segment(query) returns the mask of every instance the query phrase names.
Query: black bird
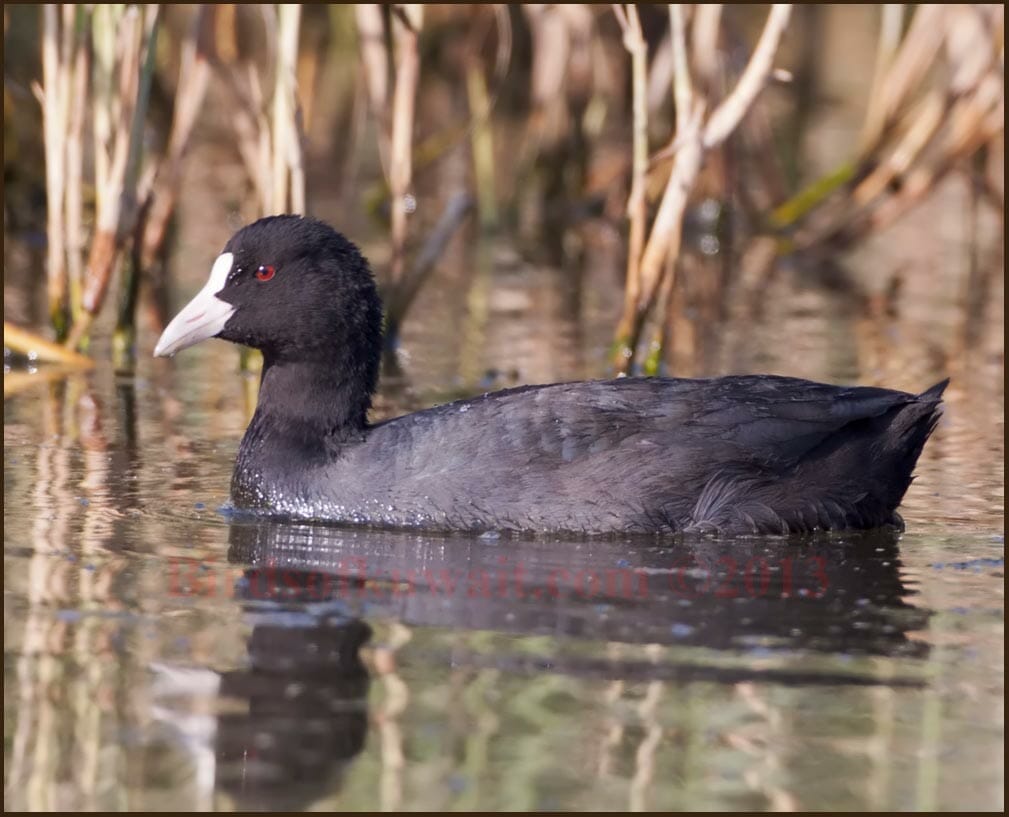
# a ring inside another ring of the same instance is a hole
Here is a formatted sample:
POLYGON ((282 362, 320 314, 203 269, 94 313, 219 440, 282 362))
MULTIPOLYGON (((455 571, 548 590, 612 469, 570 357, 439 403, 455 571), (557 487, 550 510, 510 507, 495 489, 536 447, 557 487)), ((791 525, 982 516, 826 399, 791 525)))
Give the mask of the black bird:
POLYGON ((835 386, 786 377, 760 375, 697 379, 631 378, 522 387, 491 393, 373 424, 367 418, 378 377, 382 344, 382 307, 368 263, 349 240, 318 220, 287 215, 263 218, 235 233, 213 265, 208 283, 166 328, 154 352, 167 355, 214 336, 263 351, 259 404, 240 446, 231 486, 233 504, 273 515, 370 525, 449 530, 608 533, 697 531, 724 534, 769 534, 903 525, 896 510, 911 481, 913 468, 938 419, 944 381, 918 395, 878 388, 835 386))

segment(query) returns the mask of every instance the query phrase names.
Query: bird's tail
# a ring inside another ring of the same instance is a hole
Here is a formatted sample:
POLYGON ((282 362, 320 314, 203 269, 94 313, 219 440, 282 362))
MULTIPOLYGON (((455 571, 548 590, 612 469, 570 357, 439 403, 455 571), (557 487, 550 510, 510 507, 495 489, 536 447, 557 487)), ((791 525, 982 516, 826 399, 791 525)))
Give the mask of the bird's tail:
POLYGON ((926 443, 936 427, 942 415, 942 395, 949 383, 948 378, 931 387, 901 408, 893 418, 885 432, 884 449, 891 459, 890 470, 893 479, 887 489, 892 507, 898 505, 913 480, 912 473, 926 443))

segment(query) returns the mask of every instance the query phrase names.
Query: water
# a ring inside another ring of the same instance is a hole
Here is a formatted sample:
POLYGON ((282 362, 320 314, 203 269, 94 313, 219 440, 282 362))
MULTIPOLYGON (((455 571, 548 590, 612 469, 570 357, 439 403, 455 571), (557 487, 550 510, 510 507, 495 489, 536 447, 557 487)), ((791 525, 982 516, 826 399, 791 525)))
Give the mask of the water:
MULTIPOLYGON (((926 449, 903 509, 908 533, 716 542, 435 536, 232 520, 222 511, 237 443, 251 410, 250 381, 237 374, 234 348, 211 341, 166 362, 147 359, 155 336, 146 331, 135 377, 107 371, 61 379, 17 370, 5 376, 5 804, 14 809, 923 809, 1001 809, 1004 802, 1004 524, 1002 315, 994 304, 968 349, 958 345, 964 319, 954 297, 957 279, 910 279, 896 316, 865 312, 844 292, 784 268, 768 285, 763 308, 745 322, 731 316, 692 365, 697 372, 762 370, 920 390, 952 372, 945 417, 926 449)), ((405 379, 386 382, 376 412, 382 417, 485 388, 603 374, 616 297, 617 250, 587 252, 579 272, 531 263, 505 241, 452 250, 438 279, 422 293, 402 338, 405 379)))

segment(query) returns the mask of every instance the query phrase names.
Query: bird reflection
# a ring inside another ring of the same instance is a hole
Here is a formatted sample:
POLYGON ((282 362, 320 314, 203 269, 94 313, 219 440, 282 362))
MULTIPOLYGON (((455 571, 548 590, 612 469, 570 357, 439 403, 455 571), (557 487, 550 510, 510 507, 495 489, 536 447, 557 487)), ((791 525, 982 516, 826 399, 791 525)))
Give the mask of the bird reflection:
POLYGON ((399 532, 353 530, 313 525, 262 522, 231 525, 229 561, 255 566, 258 585, 245 588, 249 595, 277 596, 302 583, 305 598, 326 598, 348 614, 393 617, 410 626, 474 629, 616 642, 695 646, 739 653, 806 650, 853 655, 924 656, 928 645, 910 635, 926 624, 929 612, 913 604, 913 590, 902 583, 898 535, 890 530, 797 539, 611 541, 599 539, 549 541, 455 536, 437 537, 399 532))
MULTIPOLYGON (((292 583, 293 575, 276 587, 274 607, 248 611, 254 625, 248 643, 248 668, 222 673, 218 697, 241 706, 227 706, 218 719, 215 750, 217 787, 231 795, 240 809, 289 810, 299 808, 328 792, 339 790, 346 767, 363 748, 368 725, 366 703, 370 676, 358 653, 371 636, 371 629, 363 621, 335 615, 306 615, 298 609, 304 597, 292 583)), ((245 588, 257 587, 257 601, 270 598, 255 569, 247 572, 245 588)))
POLYGON ((802 655, 925 657, 929 647, 913 634, 926 626, 930 612, 914 603, 914 590, 902 581, 898 536, 891 531, 795 539, 710 540, 534 540, 499 537, 436 536, 263 521, 232 521, 227 560, 241 569, 233 590, 251 627, 247 666, 218 675, 216 728, 205 730, 210 788, 231 797, 238 808, 293 810, 340 791, 347 770, 364 747, 368 728, 369 672, 359 653, 372 634, 364 617, 398 622, 406 627, 552 636, 558 654, 470 650, 466 639, 452 640, 451 655, 425 654, 432 664, 526 674, 547 673, 628 681, 702 681, 725 684, 759 680, 782 685, 922 686, 916 675, 874 677, 872 662, 860 662, 846 673, 842 661, 791 660, 802 655), (566 649, 588 641, 610 645, 652 645, 645 651, 566 649), (729 659, 711 661, 712 650, 729 659))

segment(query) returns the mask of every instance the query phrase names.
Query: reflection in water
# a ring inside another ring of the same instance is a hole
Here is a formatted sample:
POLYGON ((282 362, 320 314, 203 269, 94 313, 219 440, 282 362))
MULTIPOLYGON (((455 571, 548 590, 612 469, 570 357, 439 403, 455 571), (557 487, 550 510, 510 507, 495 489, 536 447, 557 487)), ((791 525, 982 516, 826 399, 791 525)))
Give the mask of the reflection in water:
MULTIPOLYGON (((600 541, 550 543, 518 540, 508 542, 507 556, 497 542, 476 539, 344 530, 268 521, 243 521, 230 526, 228 563, 244 566, 232 586, 250 624, 247 668, 222 673, 215 693, 222 702, 214 730, 215 788, 230 795, 240 808, 295 809, 340 791, 346 767, 365 744, 368 672, 358 655, 372 631, 357 615, 396 618, 398 626, 495 631, 530 636, 550 634, 560 647, 581 639, 608 643, 608 655, 572 653, 533 657, 496 650, 489 654, 464 648, 427 658, 459 670, 502 670, 512 674, 546 673, 648 685, 660 697, 663 681, 735 684, 744 697, 754 695, 749 682, 768 681, 786 685, 919 686, 916 677, 875 677, 870 667, 843 672, 788 667, 788 655, 800 648, 830 654, 925 658, 927 647, 907 634, 925 624, 929 614, 907 603, 895 535, 882 532, 816 541, 689 542, 629 544, 600 541), (640 658, 622 659, 611 651, 621 644, 648 646, 640 658), (711 661, 711 649, 741 657, 741 662, 711 661)), ((402 803, 403 737, 395 721, 405 707, 406 688, 387 652, 374 662, 389 690, 404 700, 375 718, 386 768, 381 792, 402 803)))
MULTIPOLYGON (((506 557, 497 543, 462 537, 435 537, 267 522, 230 526, 228 563, 247 566, 235 574, 234 592, 251 627, 246 668, 221 673, 214 692, 221 702, 214 729, 214 789, 229 794, 240 808, 294 809, 340 792, 346 767, 365 746, 369 674, 359 654, 372 629, 354 615, 396 619, 400 628, 438 628, 555 637, 562 651, 546 656, 456 646, 446 654, 425 656, 458 672, 494 670, 519 675, 543 673, 648 685, 651 697, 662 697, 663 681, 732 684, 745 700, 754 696, 753 681, 802 686, 921 686, 918 677, 877 676, 869 666, 839 672, 837 668, 789 667, 789 655, 800 649, 834 654, 926 657, 927 645, 908 636, 926 624, 929 614, 908 603, 909 590, 900 582, 898 545, 892 532, 874 532, 843 539, 733 543, 705 540, 628 544, 596 540, 560 542, 509 541, 506 557), (578 641, 607 643, 605 652, 570 650, 578 641), (639 656, 619 656, 619 644, 647 645, 639 656)), ((395 720, 405 707, 406 689, 389 650, 376 652, 374 663, 399 705, 387 703, 377 722, 385 769, 381 793, 401 805, 403 738, 395 720)))
MULTIPOLYGON (((650 685, 651 696, 661 695, 662 681, 734 684, 744 698, 754 695, 751 682, 768 681, 788 685, 920 686, 917 677, 876 677, 870 667, 843 672, 788 666, 788 655, 799 649, 856 655, 925 657, 928 647, 907 635, 925 624, 929 614, 907 603, 895 535, 886 531, 820 541, 753 541, 746 544, 701 540, 628 545, 598 540, 560 542, 509 541, 506 557, 497 543, 476 539, 362 531, 269 522, 232 524, 227 562, 248 567, 235 574, 234 592, 251 627, 246 668, 221 672, 213 690, 220 702, 213 729, 213 788, 230 796, 239 808, 300 809, 342 789, 344 771, 365 744, 369 674, 359 654, 372 629, 355 615, 397 619, 401 628, 440 628, 557 637, 557 645, 570 645, 570 639, 608 643, 606 653, 561 652, 544 657, 498 650, 488 653, 464 647, 426 657, 460 670, 499 670, 511 674, 546 673, 650 685), (640 657, 623 658, 613 651, 621 644, 648 645, 640 657), (713 660, 711 650, 725 651, 721 659, 713 660)), ((394 720, 404 707, 406 692, 390 651, 376 651, 374 663, 390 690, 403 700, 398 708, 387 700, 383 718, 377 718, 382 757, 388 764, 382 794, 401 802, 402 736, 394 720)), ((192 590, 200 579, 193 575, 179 585, 192 590)))
MULTIPOLYGON (((373 617, 391 616, 409 626, 481 630, 633 644, 671 645, 740 652, 748 667, 707 667, 678 662, 679 652, 662 665, 606 667, 574 657, 551 657, 550 671, 627 676, 699 678, 729 682, 770 672, 780 682, 791 678, 788 668, 749 669, 755 656, 773 661, 797 650, 856 655, 924 658, 928 647, 908 634, 926 625, 929 613, 908 602, 910 591, 901 583, 897 536, 888 531, 800 540, 649 540, 612 542, 601 539, 546 541, 515 539, 503 542, 458 536, 442 537, 268 522, 232 524, 228 561, 254 565, 243 581, 243 597, 277 598, 290 591, 302 599, 339 604, 341 610, 373 617)), ((873 676, 795 672, 794 683, 874 683, 873 676)), ((509 666, 509 656, 499 656, 502 666, 509 666)))
POLYGON ((307 623, 303 614, 286 615, 279 610, 253 617, 253 630, 248 642, 249 667, 222 673, 219 696, 242 704, 240 710, 219 714, 216 735, 217 786, 231 795, 239 809, 291 810, 303 808, 323 794, 339 789, 345 765, 362 750, 368 726, 365 706, 370 678, 358 652, 372 632, 364 622, 312 617, 307 623))
POLYGON ((227 794, 238 809, 281 810, 302 809, 324 795, 339 790, 345 767, 363 748, 368 727, 366 703, 370 679, 359 652, 372 633, 363 621, 331 616, 318 617, 292 606, 289 592, 284 602, 246 615, 252 626, 242 667, 221 672, 155 662, 150 666, 154 673, 152 713, 158 722, 153 745, 164 744, 182 753, 196 783, 196 808, 210 808, 217 794, 227 794))

